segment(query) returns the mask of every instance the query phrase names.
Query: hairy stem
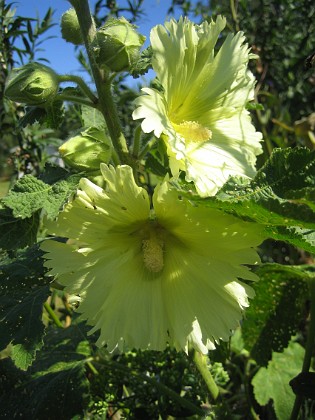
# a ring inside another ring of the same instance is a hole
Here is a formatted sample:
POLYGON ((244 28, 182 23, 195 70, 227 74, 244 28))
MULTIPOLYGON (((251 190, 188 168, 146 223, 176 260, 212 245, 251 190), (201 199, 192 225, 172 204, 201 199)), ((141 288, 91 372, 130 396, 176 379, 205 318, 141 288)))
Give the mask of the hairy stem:
POLYGON ((207 365, 207 356, 200 353, 195 350, 194 351, 193 358, 194 362, 202 377, 207 387, 212 399, 215 401, 217 398, 219 394, 219 390, 211 374, 207 365))
POLYGON ((96 62, 94 52, 91 46, 96 34, 96 28, 88 4, 88 0, 69 0, 76 12, 86 49, 99 99, 98 108, 103 115, 107 125, 108 130, 112 140, 113 145, 117 153, 120 163, 130 164, 131 160, 128 151, 126 140, 124 136, 118 115, 116 106, 114 102, 111 90, 111 78, 108 70, 100 68, 96 62))
POLYGON ((76 83, 84 94, 91 100, 93 104, 97 105, 98 103, 98 99, 90 89, 83 79, 79 76, 71 75, 65 74, 67 75, 59 75, 59 82, 72 82, 76 83))
POLYGON ((59 319, 56 315, 54 311, 51 307, 48 302, 45 302, 44 305, 44 307, 47 312, 54 323, 58 328, 63 328, 63 325, 59 319))
POLYGON ((89 106, 93 108, 97 108, 97 105, 92 102, 88 99, 78 96, 61 93, 57 95, 56 98, 57 99, 64 101, 68 101, 70 102, 79 104, 89 106))

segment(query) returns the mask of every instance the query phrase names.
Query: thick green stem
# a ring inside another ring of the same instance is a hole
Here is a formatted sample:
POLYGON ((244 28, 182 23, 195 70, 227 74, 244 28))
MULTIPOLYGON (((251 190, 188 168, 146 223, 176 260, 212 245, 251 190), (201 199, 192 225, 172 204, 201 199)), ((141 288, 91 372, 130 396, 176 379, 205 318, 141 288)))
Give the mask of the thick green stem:
MULTIPOLYGON (((305 350, 304 359, 302 369, 302 373, 309 371, 311 364, 311 360, 314 348, 315 342, 315 279, 309 279, 308 281, 310 292, 310 319, 305 350)), ((299 412, 303 401, 303 397, 298 395, 295 400, 290 419, 294 420, 298 419, 299 412)))
POLYGON ((140 152, 141 134, 141 125, 137 126, 135 130, 133 143, 132 148, 132 155, 136 158, 138 157, 140 152))
POLYGON ((93 108, 97 108, 97 105, 90 101, 90 100, 83 97, 65 94, 63 93, 61 93, 57 95, 56 98, 57 99, 64 101, 68 101, 70 102, 79 104, 89 106, 93 108))
POLYGON ((46 301, 44 304, 44 307, 46 311, 47 311, 50 317, 53 321, 56 326, 60 328, 63 328, 63 325, 51 307, 46 301))
POLYGON ((230 7, 232 16, 235 23, 235 27, 236 31, 238 31, 240 30, 239 25, 239 23, 236 9, 235 5, 235 1, 234 0, 230 0, 230 7))
POLYGON ((219 394, 219 390, 211 374, 207 365, 207 356, 200 353, 195 350, 194 351, 193 358, 196 366, 200 373, 207 387, 212 399, 215 401, 217 398, 219 394))
POLYGON ((59 82, 72 82, 76 83, 84 94, 91 100, 93 104, 97 105, 98 103, 98 99, 90 89, 81 77, 73 75, 59 75, 59 82))
POLYGON ((76 11, 89 60, 98 95, 99 99, 98 108, 103 115, 114 147, 121 163, 131 164, 131 160, 128 151, 127 145, 118 116, 117 109, 112 96, 110 75, 108 70, 101 69, 96 62, 93 50, 91 44, 95 37, 96 33, 96 28, 90 12, 88 0, 70 0, 70 2, 76 11))

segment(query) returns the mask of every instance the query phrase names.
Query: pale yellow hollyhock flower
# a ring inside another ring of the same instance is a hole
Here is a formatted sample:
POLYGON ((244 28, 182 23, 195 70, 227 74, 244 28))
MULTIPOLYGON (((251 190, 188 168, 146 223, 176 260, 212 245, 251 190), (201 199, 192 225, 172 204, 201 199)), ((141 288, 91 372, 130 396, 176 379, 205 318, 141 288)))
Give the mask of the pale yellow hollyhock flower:
POLYGON ((61 212, 57 221, 48 228, 49 234, 70 238, 66 243, 50 239, 43 242, 41 248, 47 252, 45 264, 68 293, 81 295, 81 300, 78 310, 92 327, 91 332, 101 330, 97 345, 107 345, 109 350, 134 348, 163 350, 168 344, 187 351, 189 343, 204 354, 220 340, 227 340, 241 318, 243 309, 248 306, 248 298, 254 295, 253 289, 238 279, 256 280, 256 276, 243 264, 257 264, 258 258, 254 249, 261 241, 260 228, 255 224, 243 221, 214 209, 194 206, 188 201, 180 198, 167 180, 156 186, 153 196, 151 209, 148 193, 136 184, 130 166, 119 166, 115 168, 102 164, 100 168, 107 186, 104 190, 87 179, 82 179, 75 199, 61 212))
POLYGON ((143 131, 148 133, 153 131, 156 137, 162 137, 166 142, 172 174, 176 176, 181 170, 186 172, 186 180, 194 182, 200 196, 212 196, 224 184, 230 175, 237 175, 252 177, 255 173, 256 155, 261 153, 261 134, 257 132, 251 122, 249 114, 245 107, 246 103, 254 98, 254 77, 247 68, 251 55, 242 32, 228 35, 218 52, 214 54, 214 47, 222 30, 226 24, 225 18, 218 16, 215 22, 205 22, 199 26, 194 24, 187 19, 174 20, 152 28, 150 37, 153 54, 152 65, 164 92, 149 88, 142 89, 145 94, 136 99, 136 108, 133 114, 133 119, 143 119, 142 126, 143 131))

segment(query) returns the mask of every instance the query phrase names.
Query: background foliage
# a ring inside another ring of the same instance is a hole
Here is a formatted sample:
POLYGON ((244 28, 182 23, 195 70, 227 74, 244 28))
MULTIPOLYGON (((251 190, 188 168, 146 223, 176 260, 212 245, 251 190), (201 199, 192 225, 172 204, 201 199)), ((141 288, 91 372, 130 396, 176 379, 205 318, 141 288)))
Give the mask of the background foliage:
MULTIPOLYGON (((252 50, 260 57, 251 65, 257 79, 256 94, 257 103, 252 112, 256 127, 264 136, 264 154, 259 161, 259 170, 254 180, 230 179, 215 197, 207 198, 207 205, 262 224, 271 239, 261 244, 260 253, 264 265, 257 269, 261 280, 255 285, 256 295, 239 330, 235 333, 230 342, 209 353, 209 368, 221 392, 219 400, 213 404, 190 355, 174 352, 171 348, 161 352, 132 351, 126 354, 110 354, 95 347, 93 337, 87 337, 87 327, 77 319, 67 297, 47 275, 41 259, 42 253, 36 244, 42 237, 42 217, 54 218, 76 189, 81 174, 61 163, 56 149, 65 139, 92 120, 98 125, 98 116, 77 105, 57 103, 45 110, 37 108, 27 109, 6 99, 3 94, 4 84, 11 69, 29 61, 46 61, 40 48, 53 24, 53 13, 50 8, 43 20, 16 16, 13 4, 0 0, 0 119, 2 139, 0 146, 0 196, 5 196, 0 203, 0 403, 3 418, 63 419, 98 418, 162 419, 181 418, 261 418, 286 420, 294 404, 295 396, 289 383, 301 371, 309 326, 310 302, 309 285, 314 282, 315 222, 315 116, 315 70, 309 58, 315 48, 315 4, 309 0, 171 1, 170 13, 176 9, 198 21, 210 19, 213 13, 227 16, 228 30, 244 31, 252 50), (23 48, 16 47, 16 40, 22 41, 23 48)), ((109 15, 124 16, 135 22, 144 15, 145 4, 144 0, 130 1, 128 8, 120 8, 119 2, 98 0, 93 11, 99 27, 109 15)), ((131 122, 132 102, 138 93, 128 87, 124 74, 115 80, 114 91, 120 115, 129 143, 136 124, 131 122)), ((150 150, 146 163, 153 176, 163 174, 164 152, 157 146, 150 150)), ((300 416, 305 419, 314 417, 312 395, 308 392, 300 416)), ((77 48, 78 61, 89 72, 89 66, 84 51, 77 48)), ((303 396, 303 383, 298 381, 294 391, 303 396)), ((144 137, 143 142, 150 144, 150 137, 144 137)))

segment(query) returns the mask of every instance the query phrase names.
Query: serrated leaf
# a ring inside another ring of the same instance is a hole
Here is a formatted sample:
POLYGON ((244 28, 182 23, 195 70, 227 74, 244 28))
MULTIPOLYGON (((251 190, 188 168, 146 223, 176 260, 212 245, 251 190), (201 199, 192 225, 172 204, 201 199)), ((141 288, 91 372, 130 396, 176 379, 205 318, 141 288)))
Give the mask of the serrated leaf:
POLYGON ((11 347, 10 356, 12 360, 13 360, 16 367, 22 370, 27 370, 28 367, 32 364, 35 357, 36 351, 40 349, 42 342, 35 350, 30 352, 29 349, 25 348, 26 347, 21 344, 14 345, 11 347))
POLYGON ((56 217, 70 195, 76 191, 79 180, 79 176, 77 175, 68 176, 68 178, 60 180, 50 185, 31 175, 25 175, 24 177, 17 181, 7 195, 7 196, 2 199, 3 203, 12 210, 15 217, 23 219, 26 218, 30 218, 32 214, 42 209, 46 211, 47 217, 52 219, 56 217))
POLYGON ((87 405, 89 397, 89 382, 86 377, 85 366, 86 357, 90 355, 88 343, 86 339, 86 327, 75 323, 68 328, 64 329, 51 329, 45 338, 45 344, 31 368, 26 373, 17 370, 6 361, 0 362, 1 373, 0 378, 0 401, 1 411, 8 418, 50 418, 53 412, 53 418, 64 419, 71 418, 75 415, 82 415, 87 405))
POLYGON ((4 349, 11 341, 15 347, 13 354, 16 365, 22 369, 26 369, 34 359, 36 351, 42 346, 42 339, 44 332, 44 326, 41 320, 43 307, 43 304, 47 299, 50 293, 49 289, 48 280, 44 275, 46 270, 43 266, 42 252, 37 246, 19 253, 15 259, 6 258, 0 266, 0 350, 4 349))
POLYGON ((287 242, 296 247, 301 248, 310 253, 315 253, 315 230, 309 229, 303 229, 299 227, 269 226, 264 229, 269 238, 273 239, 287 242))
MULTIPOLYGON (((315 204, 313 200, 315 196, 315 152, 305 148, 286 149, 275 149, 270 158, 258 172, 254 180, 231 177, 221 189, 216 196, 203 200, 203 204, 212 207, 231 213, 239 217, 254 221, 266 226, 266 236, 272 234, 272 238, 289 242, 311 252, 315 252, 314 242, 315 222, 315 204)), ((201 201, 200 199, 192 197, 193 200, 201 201)))
POLYGON ((149 47, 142 51, 139 60, 138 59, 136 63, 134 63, 130 71, 130 74, 134 77, 132 78, 137 78, 141 75, 143 75, 147 73, 150 68, 152 68, 152 57, 153 53, 152 48, 150 45, 149 47))
POLYGON ((261 368, 251 381, 254 388, 254 394, 257 401, 260 405, 266 405, 270 399, 273 399, 275 412, 278 420, 285 420, 289 419, 294 402, 295 396, 288 382, 299 373, 302 367, 304 354, 305 352, 303 347, 297 343, 290 342, 289 346, 281 353, 274 352, 267 368, 261 368))
POLYGON ((32 214, 31 217, 22 219, 16 219, 13 215, 12 209, 0 209, 0 248, 7 250, 13 250, 26 247, 32 245, 36 242, 39 223, 39 215, 37 212, 32 214))
POLYGON ((281 351, 287 346, 291 336, 295 334, 304 315, 305 307, 305 303, 309 296, 307 282, 304 280, 315 277, 315 272, 306 266, 288 266, 277 264, 264 264, 257 271, 260 280, 252 285, 257 295, 252 299, 250 307, 246 311, 246 316, 242 325, 242 334, 246 347, 259 365, 266 366, 271 357, 272 351, 281 351))

